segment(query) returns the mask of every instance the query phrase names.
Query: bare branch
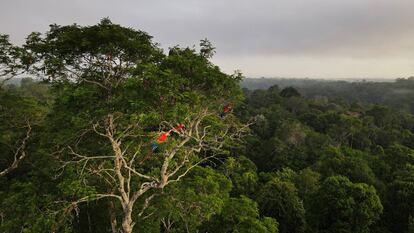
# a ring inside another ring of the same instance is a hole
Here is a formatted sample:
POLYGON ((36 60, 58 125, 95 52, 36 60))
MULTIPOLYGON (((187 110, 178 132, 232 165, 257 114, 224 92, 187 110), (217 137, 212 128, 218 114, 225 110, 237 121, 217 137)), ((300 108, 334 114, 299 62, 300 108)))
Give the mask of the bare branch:
POLYGON ((22 140, 19 147, 17 149, 14 154, 14 159, 11 165, 2 171, 0 173, 0 177, 5 175, 7 174, 18 167, 19 164, 26 156, 27 155, 25 151, 27 145, 27 141, 28 141, 31 135, 32 128, 29 122, 27 120, 26 122, 26 126, 27 128, 25 137, 22 140))
MULTIPOLYGON (((204 162, 210 160, 220 154, 228 139, 233 140, 238 139, 246 129, 226 124, 218 133, 211 126, 204 124, 206 117, 217 115, 205 108, 186 117, 184 121, 179 123, 185 123, 186 127, 178 132, 179 137, 166 140, 162 155, 156 157, 154 163, 161 162, 160 167, 152 167, 144 166, 137 168, 138 164, 136 162, 143 153, 142 146, 148 147, 146 138, 149 134, 141 135, 137 134, 138 124, 123 125, 118 123, 118 118, 111 114, 107 115, 106 120, 92 124, 92 128, 95 133, 105 138, 111 147, 111 155, 86 156, 74 151, 70 146, 69 153, 74 156, 73 160, 66 163, 80 163, 81 175, 84 170, 92 175, 97 174, 112 190, 108 197, 115 197, 119 200, 122 207, 123 215, 121 226, 129 226, 131 230, 135 223, 132 219, 135 202, 149 191, 154 190, 152 194, 145 198, 138 216, 142 219, 150 217, 153 213, 144 216, 146 210, 155 196, 167 185, 174 182, 178 182, 186 176, 190 171, 204 162), (97 166, 95 161, 103 161, 97 166), (209 156, 206 155, 202 152, 209 152, 209 156)), ((159 131, 175 130, 177 122, 170 122, 164 121, 159 124, 159 131)), ((84 197, 73 204, 104 198, 103 196, 84 197)), ((162 223, 168 226, 175 223, 168 219, 164 219, 162 223)), ((117 221, 112 217, 111 221, 114 225, 117 221)))
POLYGON ((154 197, 158 195, 156 194, 152 194, 152 195, 146 198, 144 202, 144 204, 139 214, 137 215, 141 217, 146 209, 147 207, 148 209, 149 204, 154 197))
POLYGON ((149 180, 156 181, 158 180, 156 178, 151 176, 145 175, 136 171, 135 169, 130 167, 127 162, 126 162, 124 157, 121 157, 121 158, 123 162, 123 166, 131 172, 139 177, 149 180))
POLYGON ((188 168, 180 175, 175 179, 174 180, 170 180, 166 183, 168 184, 173 182, 177 182, 185 176, 186 176, 189 171, 190 173, 190 171, 201 163, 210 159, 216 156, 213 155, 212 156, 206 157, 202 159, 188 168))

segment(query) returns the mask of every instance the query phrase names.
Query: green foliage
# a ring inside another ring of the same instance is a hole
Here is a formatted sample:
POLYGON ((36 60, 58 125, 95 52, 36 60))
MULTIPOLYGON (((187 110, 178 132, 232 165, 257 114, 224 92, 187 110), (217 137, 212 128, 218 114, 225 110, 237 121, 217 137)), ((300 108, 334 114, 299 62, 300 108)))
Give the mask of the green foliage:
POLYGON ((395 110, 414 113, 413 99, 414 95, 413 89, 414 85, 414 77, 409 77, 407 78, 399 78, 393 81, 389 79, 389 82, 377 81, 344 81, 328 80, 306 79, 299 79, 275 78, 270 79, 266 78, 256 79, 251 78, 243 80, 242 87, 252 89, 266 89, 273 85, 277 85, 281 88, 290 87, 295 87, 304 96, 308 98, 317 98, 321 101, 328 101, 326 100, 334 101, 340 99, 346 100, 347 103, 355 105, 353 106, 367 107, 372 104, 377 104, 390 107, 395 110))
MULTIPOLYGON (((164 53, 147 33, 115 24, 106 18, 96 25, 82 26, 75 24, 66 26, 52 25, 47 33, 31 33, 22 47, 14 46, 6 35, 0 35, 0 173, 13 163, 16 152, 23 151, 28 155, 14 169, 0 177, 0 232, 108 232, 111 227, 110 220, 113 215, 120 223, 124 209, 120 203, 98 198, 98 193, 117 192, 121 186, 117 183, 112 185, 95 171, 114 167, 112 159, 102 163, 94 161, 63 163, 84 156, 110 156, 113 148, 106 138, 93 131, 105 132, 109 114, 116 119, 115 138, 127 137, 122 142, 128 155, 137 154, 136 164, 149 154, 148 159, 136 171, 155 176, 160 174, 164 153, 178 146, 182 139, 177 134, 161 145, 159 153, 151 153, 150 145, 162 131, 168 131, 178 123, 189 122, 205 110, 208 114, 199 124, 210 132, 203 137, 208 142, 224 139, 224 145, 218 150, 199 150, 181 167, 187 169, 194 165, 192 172, 159 190, 151 190, 139 199, 133 209, 134 232, 290 232, 355 232, 408 233, 414 230, 414 127, 413 78, 397 80, 388 84, 364 82, 356 83, 303 80, 279 80, 269 85, 262 79, 244 81, 254 85, 271 87, 257 90, 239 89, 242 74, 237 70, 233 75, 225 74, 209 60, 215 54, 215 48, 207 39, 201 40, 199 49, 175 46, 164 53), (224 137, 226 126, 232 132, 241 122, 251 122, 251 134, 241 142, 224 137), (225 105, 231 105, 234 111, 224 118, 218 117, 225 105), (216 160, 205 162, 200 160, 214 154, 219 154, 216 160), (43 77, 44 81, 16 76, 30 77, 34 74, 43 77), (130 131, 123 131, 132 125, 136 126, 130 131), (30 138, 24 140, 30 128, 30 138), (86 202, 76 203, 81 197, 86 202)), ((134 176, 130 183, 132 190, 139 189, 146 179, 134 176)), ((185 153, 178 151, 175 159, 169 161, 172 167, 179 167, 185 153)), ((190 140, 185 149, 197 146, 197 140, 190 140)), ((124 156, 127 162, 133 161, 132 156, 124 156)))
POLYGON ((391 230, 395 232, 409 232, 412 228, 413 225, 412 214, 414 211, 414 165, 408 163, 404 168, 395 171, 393 175, 394 179, 387 187, 387 193, 385 205, 386 206, 385 219, 390 226, 391 230))
POLYGON ((0 89, 0 135, 0 151, 2 152, 0 160, 0 172, 11 165, 14 159, 15 155, 19 155, 33 142, 33 134, 38 133, 37 129, 44 116, 47 109, 47 106, 36 99, 22 96, 12 90, 6 90, 0 89), (29 136, 27 142, 24 142, 28 134, 29 136), (25 145, 23 149, 22 146, 23 141, 25 145))
POLYGON ((391 167, 392 171, 397 171, 406 168, 407 165, 414 164, 414 150, 410 148, 406 147, 402 145, 395 144, 391 146, 385 151, 384 159, 391 167))
MULTIPOLYGON (((51 229, 55 221, 54 216, 49 212, 53 207, 53 202, 55 197, 46 193, 42 193, 42 186, 37 186, 34 181, 20 182, 17 181, 8 183, 10 186, 6 188, 2 188, 0 192, 0 208, 3 220, 0 226, 0 232, 28 232, 39 233, 47 231, 47 229, 51 229)), ((67 232, 63 228, 61 232, 67 232)))
POLYGON ((4 82, 12 78, 17 75, 21 74, 21 70, 26 67, 26 62, 25 51, 18 47, 13 45, 9 40, 9 36, 4 34, 0 34, 0 88, 4 88, 3 87, 4 82))
POLYGON ((213 219, 206 223, 203 227, 203 232, 233 233, 245 233, 249 232, 256 233, 278 233, 278 224, 276 220, 268 217, 259 218, 259 210, 256 203, 252 200, 244 196, 239 197, 241 198, 231 198, 226 201, 222 211, 219 215, 214 216, 213 219))
POLYGON ((310 214, 312 215, 310 224, 317 230, 320 232, 353 232, 357 233, 369 232, 369 226, 373 224, 379 217, 383 209, 379 198, 376 193, 375 188, 362 183, 351 183, 348 178, 341 176, 333 176, 328 178, 321 184, 321 188, 314 196, 310 214))
POLYGON ((231 157, 227 159, 221 168, 226 176, 231 179, 233 186, 232 192, 232 196, 238 196, 243 195, 248 196, 252 196, 257 188, 259 178, 257 173, 257 169, 254 163, 244 156, 239 156, 241 157, 235 158, 231 157))
POLYGON ((376 178, 374 173, 369 166, 367 161, 363 159, 368 157, 367 155, 360 151, 345 148, 341 150, 340 148, 335 148, 327 148, 327 150, 321 159, 318 165, 318 170, 324 179, 325 178, 336 175, 340 175, 348 177, 352 182, 359 183, 364 183, 374 185, 376 184, 376 178))
POLYGON ((200 53, 203 57, 208 58, 212 58, 215 52, 215 48, 212 44, 208 39, 204 39, 200 41, 200 53))
MULTIPOLYGON (((305 222, 305 210, 302 202, 298 196, 297 190, 294 184, 288 181, 284 181, 280 178, 276 177, 265 183, 261 189, 257 193, 256 199, 259 205, 261 212, 263 215, 275 218, 279 223, 279 231, 283 233, 292 232, 304 232, 305 222)), ((290 174, 286 177, 292 176, 290 174)))
MULTIPOLYGON (((377 197, 380 197, 384 215, 376 216, 362 231, 371 231, 400 232, 407 231, 409 223, 409 213, 412 208, 401 203, 410 203, 410 183, 402 182, 397 174, 402 173, 409 177, 409 172, 404 172, 408 166, 413 164, 412 155, 412 148, 413 116, 404 112, 394 111, 387 107, 375 105, 371 106, 357 103, 351 104, 339 99, 330 99, 322 97, 312 98, 305 98, 296 96, 279 99, 279 102, 265 103, 265 97, 276 92, 274 87, 267 90, 244 90, 246 97, 242 118, 256 117, 256 121, 252 128, 253 135, 247 139, 246 155, 258 166, 258 172, 272 172, 261 176, 264 183, 269 182, 274 176, 281 182, 287 182, 295 185, 296 192, 306 211, 305 231, 318 232, 317 228, 310 228, 315 221, 311 216, 316 216, 322 205, 320 200, 317 205, 313 200, 320 187, 320 181, 332 176, 346 176, 351 182, 369 184, 370 188, 375 187, 377 197), (398 202, 397 193, 405 193, 398 202)), ((282 232, 284 225, 288 223, 279 217, 274 217, 279 221, 282 232)), ((338 220, 338 224, 349 227, 356 224, 345 224, 347 220, 338 220)), ((269 194, 264 200, 272 200, 273 195, 269 194)), ((285 214, 291 216, 295 214, 285 214)))
POLYGON ((281 96, 284 97, 288 98, 293 97, 300 97, 300 94, 295 88, 291 87, 287 87, 283 89, 280 93, 281 96))
POLYGON ((297 187, 299 197, 303 200, 305 205, 308 204, 310 197, 314 195, 319 189, 320 183, 320 177, 321 175, 317 172, 313 171, 310 167, 300 171, 297 176, 294 177, 295 186, 297 187))
POLYGON ((208 221, 214 215, 221 212, 224 207, 225 201, 229 196, 231 188, 231 182, 225 176, 210 168, 197 167, 182 181, 167 187, 161 195, 156 197, 154 201, 155 204, 146 210, 144 214, 158 213, 152 218, 141 220, 138 217, 139 229, 143 231, 150 228, 157 221, 161 227, 161 231, 176 232, 194 232, 204 221, 208 221))

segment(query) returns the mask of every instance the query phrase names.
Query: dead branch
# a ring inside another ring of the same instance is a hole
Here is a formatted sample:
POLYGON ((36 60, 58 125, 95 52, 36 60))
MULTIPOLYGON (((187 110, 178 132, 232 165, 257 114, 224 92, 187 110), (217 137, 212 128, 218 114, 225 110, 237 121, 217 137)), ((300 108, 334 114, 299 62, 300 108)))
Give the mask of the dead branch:
POLYGON ((27 120, 26 123, 26 128, 27 128, 25 136, 22 140, 19 147, 16 150, 14 154, 14 159, 11 165, 2 171, 0 173, 0 177, 3 176, 4 176, 9 173, 13 170, 17 168, 19 164, 27 155, 26 151, 25 150, 27 146, 27 143, 31 135, 32 129, 32 128, 29 122, 27 120))
MULTIPOLYGON (((202 163, 210 160, 219 154, 225 145, 227 139, 236 140, 247 130, 248 126, 238 127, 226 126, 219 135, 215 135, 210 125, 202 125, 206 117, 215 115, 217 113, 211 112, 206 108, 186 118, 184 122, 187 127, 179 132, 179 139, 164 151, 163 156, 159 157, 161 163, 158 174, 151 173, 154 170, 146 171, 147 168, 136 162, 138 157, 143 156, 141 148, 146 140, 142 140, 146 135, 140 135, 133 132, 140 127, 136 124, 124 125, 117 125, 117 118, 110 114, 103 121, 92 124, 92 131, 106 139, 111 148, 111 155, 85 155, 75 151, 72 147, 68 147, 72 159, 63 163, 63 168, 70 164, 78 164, 81 176, 86 171, 90 174, 102 178, 112 193, 84 197, 70 203, 73 207, 80 203, 105 198, 114 198, 119 201, 123 212, 123 218, 119 228, 133 229, 134 223, 132 219, 132 213, 136 201, 150 190, 161 190, 167 185, 174 182, 178 182, 183 178, 193 169, 202 163), (138 147, 131 151, 129 140, 138 140, 138 147), (209 151, 210 156, 201 156, 201 151, 209 151), (93 161, 101 161, 98 166, 93 161)), ((157 193, 156 192, 145 198, 138 216, 142 218, 150 216, 142 216, 157 193)), ((176 122, 170 122, 162 121, 159 126, 160 132, 164 129, 174 129, 176 122)), ((117 223, 116 219, 111 218, 111 223, 117 223)), ((167 220, 163 224, 170 225, 167 220)))

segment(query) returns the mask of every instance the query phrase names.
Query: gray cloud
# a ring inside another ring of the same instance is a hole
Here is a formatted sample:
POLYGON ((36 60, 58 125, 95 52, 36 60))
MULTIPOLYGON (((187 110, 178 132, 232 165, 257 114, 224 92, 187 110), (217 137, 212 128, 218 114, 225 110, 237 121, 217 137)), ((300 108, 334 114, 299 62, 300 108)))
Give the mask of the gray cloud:
POLYGON ((207 1, 195 0, 125 0, 121 1, 99 0, 74 0, 70 1, 48 0, 1 0, 0 5, 0 32, 10 34, 13 40, 21 43, 26 35, 32 31, 46 31, 50 23, 66 24, 77 23, 85 25, 94 24, 107 15, 116 23, 143 30, 154 36, 154 40, 161 43, 164 48, 178 44, 191 46, 198 43, 199 39, 207 37, 216 45, 218 51, 215 61, 227 71, 239 68, 247 74, 256 76, 265 75, 310 76, 327 77, 344 76, 377 76, 383 74, 385 78, 414 74, 414 66, 410 64, 410 60, 414 60, 414 47, 412 42, 414 38, 414 1, 410 0, 227 0, 211 0, 207 1))

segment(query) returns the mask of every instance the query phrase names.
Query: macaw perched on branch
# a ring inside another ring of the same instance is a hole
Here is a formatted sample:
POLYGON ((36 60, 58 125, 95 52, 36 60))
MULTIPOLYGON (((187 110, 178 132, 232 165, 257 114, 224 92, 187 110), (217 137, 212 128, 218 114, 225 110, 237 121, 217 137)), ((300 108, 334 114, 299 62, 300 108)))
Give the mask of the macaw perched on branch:
POLYGON ((158 137, 157 141, 152 143, 151 146, 152 151, 154 152, 159 148, 160 144, 165 142, 171 134, 171 136, 178 136, 182 131, 185 127, 185 125, 181 123, 179 123, 175 128, 163 133, 158 137))
POLYGON ((177 124, 177 126, 175 128, 176 131, 179 132, 185 128, 185 125, 180 123, 181 124, 177 124))
POLYGON ((158 138, 157 141, 152 143, 151 146, 152 151, 154 152, 159 148, 160 144, 166 141, 170 135, 171 131, 170 129, 170 131, 162 133, 158 138))
POLYGON ((178 124, 177 124, 175 128, 172 130, 171 135, 175 138, 177 138, 182 132, 185 129, 185 125, 181 123, 180 123, 178 124))
POLYGON ((168 138, 170 134, 171 130, 170 131, 163 133, 158 137, 157 141, 158 143, 162 143, 166 141, 168 138))
POLYGON ((157 139, 157 141, 152 143, 151 146, 151 152, 142 159, 144 160, 141 160, 140 164, 142 164, 151 157, 152 154, 158 152, 158 150, 160 146, 160 144, 166 141, 170 135, 170 134, 172 130, 170 130, 170 131, 162 133, 157 139))
POLYGON ((229 105, 227 105, 223 107, 223 110, 221 114, 220 112, 220 117, 223 118, 232 111, 232 107, 229 105))

